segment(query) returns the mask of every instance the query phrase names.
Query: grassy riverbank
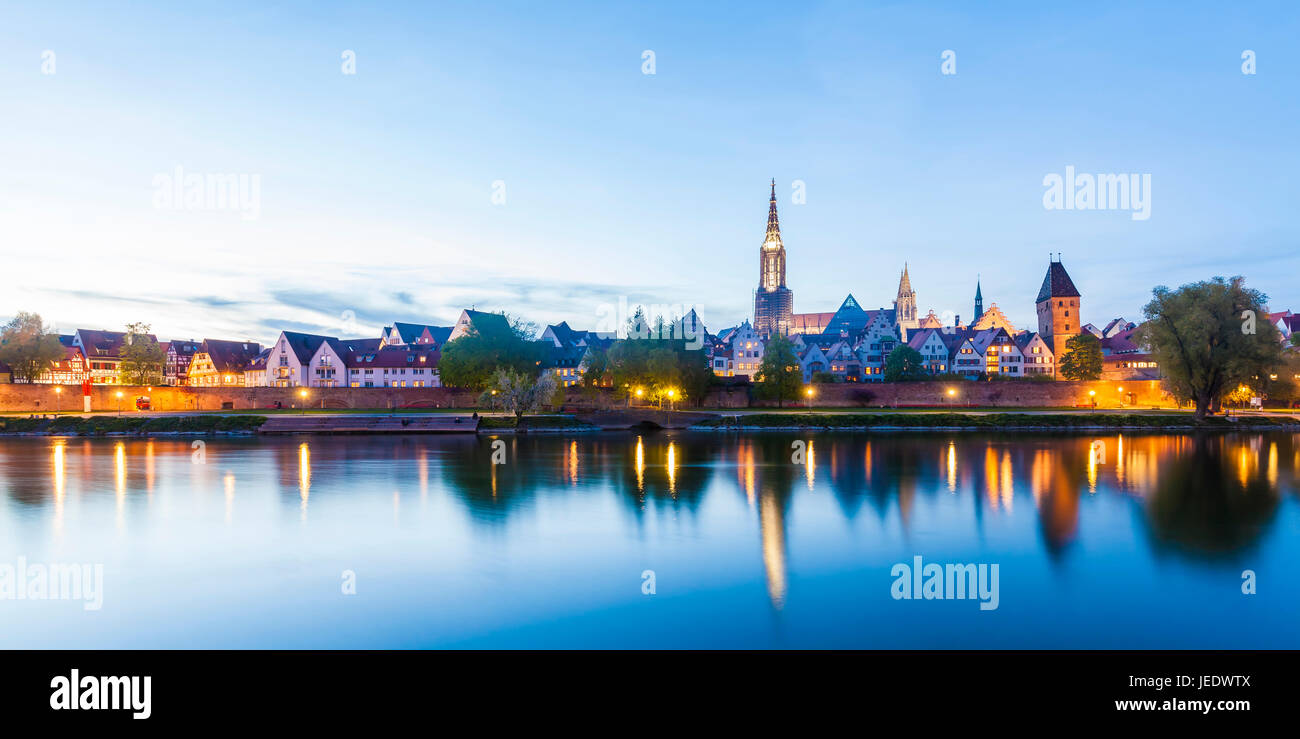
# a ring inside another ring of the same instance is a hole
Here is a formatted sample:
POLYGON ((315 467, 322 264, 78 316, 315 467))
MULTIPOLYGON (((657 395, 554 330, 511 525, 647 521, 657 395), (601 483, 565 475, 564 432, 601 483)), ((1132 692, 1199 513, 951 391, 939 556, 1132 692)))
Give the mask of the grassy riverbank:
POLYGON ((734 417, 727 417, 701 422, 695 428, 782 429, 793 428, 826 429, 895 428, 1050 429, 1091 428, 1132 428, 1151 429, 1174 428, 1285 428, 1300 425, 1293 419, 1251 416, 1234 418, 1211 417, 1198 424, 1189 414, 1117 413, 1093 414, 1081 413, 1034 414, 1012 413, 971 414, 953 413, 892 413, 888 414, 860 413, 813 414, 805 413, 750 413, 734 417))
POLYGON ((183 433, 253 433, 266 421, 266 417, 247 415, 179 415, 175 416, 94 416, 90 417, 72 416, 63 416, 52 419, 38 418, 0 418, 0 433, 45 433, 55 435, 152 434, 183 433))

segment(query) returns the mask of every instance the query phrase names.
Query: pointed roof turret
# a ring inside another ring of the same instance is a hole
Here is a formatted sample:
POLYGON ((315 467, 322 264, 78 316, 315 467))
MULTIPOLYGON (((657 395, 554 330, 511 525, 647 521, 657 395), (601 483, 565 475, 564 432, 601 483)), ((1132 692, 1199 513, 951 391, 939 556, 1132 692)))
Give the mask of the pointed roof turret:
POLYGON ((1046 275, 1036 301, 1040 302, 1053 298, 1067 298, 1080 297, 1080 294, 1060 261, 1051 261, 1046 275))

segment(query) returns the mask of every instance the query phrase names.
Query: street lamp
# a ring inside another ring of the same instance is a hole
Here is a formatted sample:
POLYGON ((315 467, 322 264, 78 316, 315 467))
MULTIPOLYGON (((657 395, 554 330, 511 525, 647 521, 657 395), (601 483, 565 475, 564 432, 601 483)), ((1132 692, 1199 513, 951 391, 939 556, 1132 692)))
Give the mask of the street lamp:
POLYGON ((61 386, 56 386, 54 390, 56 394, 56 415, 61 412, 61 396, 63 389, 61 386))
POLYGON ((808 409, 811 410, 811 401, 814 394, 814 391, 812 387, 805 388, 806 404, 808 409))
POLYGON ((1097 405, 1096 398, 1095 399, 1096 394, 1096 390, 1090 390, 1089 393, 1093 410, 1095 410, 1097 405))
POLYGON ((675 390, 669 389, 667 393, 670 403, 670 412, 672 409, 672 404, 675 397, 675 390))
POLYGON ((121 400, 123 396, 123 392, 119 390, 115 393, 117 400, 117 413, 120 418, 121 412, 121 400))
POLYGON ((305 415, 306 405, 306 400, 308 396, 308 393, 306 389, 302 389, 299 391, 299 395, 302 400, 302 404, 303 408, 302 411, 302 415, 305 415))

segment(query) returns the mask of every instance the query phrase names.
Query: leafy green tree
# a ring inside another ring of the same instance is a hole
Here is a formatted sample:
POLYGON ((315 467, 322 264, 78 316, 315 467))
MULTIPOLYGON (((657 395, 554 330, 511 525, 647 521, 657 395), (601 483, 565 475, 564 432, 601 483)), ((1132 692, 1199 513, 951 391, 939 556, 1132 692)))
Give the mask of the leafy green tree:
POLYGON ((670 398, 676 401, 686 399, 698 404, 702 402, 714 377, 703 349, 691 349, 687 341, 678 339, 629 338, 613 342, 606 356, 606 377, 612 381, 617 394, 623 397, 633 397, 638 389, 643 393, 640 397, 661 401, 670 398))
POLYGON ((505 369, 522 374, 535 374, 543 355, 543 345, 533 340, 536 333, 535 324, 506 316, 504 321, 477 321, 466 334, 446 344, 442 349, 439 361, 439 372, 442 383, 447 386, 483 391, 489 388, 495 380, 497 369, 505 369))
POLYGON ((1103 355, 1099 339, 1092 333, 1086 331, 1067 340, 1064 355, 1058 360, 1058 370, 1064 378, 1071 380, 1093 381, 1101 378, 1103 367, 1103 355))
POLYGON ((28 383, 35 382, 52 367, 53 363, 62 359, 65 351, 57 335, 47 328, 38 314, 19 311, 15 317, 0 330, 0 361, 10 366, 14 381, 28 383))
POLYGON ((1277 328, 1266 320, 1255 320, 1256 316, 1265 315, 1266 295, 1245 287, 1243 277, 1229 279, 1219 277, 1182 286, 1175 291, 1160 285, 1153 290, 1153 299, 1143 308, 1146 320, 1140 331, 1139 341, 1149 347, 1163 375, 1166 388, 1178 401, 1195 403, 1195 419, 1200 420, 1219 404, 1225 394, 1244 384, 1252 386, 1283 362, 1282 348, 1277 328))
POLYGON ((904 344, 896 347, 887 357, 884 375, 884 381, 889 382, 913 381, 926 379, 926 372, 922 355, 916 350, 904 344))
POLYGON ((797 399, 803 388, 802 374, 793 344, 787 337, 778 334, 769 339, 764 349, 763 356, 756 377, 755 393, 758 398, 769 400, 774 399, 778 401, 778 406, 783 407, 785 401, 797 399))
POLYGON ((140 386, 163 384, 163 371, 166 355, 160 344, 150 333, 150 325, 140 322, 127 324, 126 335, 120 351, 119 373, 123 384, 140 386))
POLYGON ((1262 394, 1267 398, 1267 406, 1289 408, 1300 401, 1300 352, 1285 352, 1282 364, 1270 373, 1268 381, 1264 385, 1262 394))
POLYGON ((554 373, 547 371, 543 371, 536 375, 505 368, 499 368, 494 372, 489 387, 480 395, 479 405, 509 412, 519 417, 526 413, 535 413, 545 406, 553 403, 558 386, 554 373))

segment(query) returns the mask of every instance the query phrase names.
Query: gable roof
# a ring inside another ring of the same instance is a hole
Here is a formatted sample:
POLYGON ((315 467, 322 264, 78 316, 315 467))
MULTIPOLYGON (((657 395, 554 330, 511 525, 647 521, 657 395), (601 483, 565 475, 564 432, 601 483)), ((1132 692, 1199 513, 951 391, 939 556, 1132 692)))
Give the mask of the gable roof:
POLYGON ((201 343, 190 340, 173 340, 169 342, 169 351, 179 356, 191 356, 195 353, 200 350, 201 343))
POLYGON ((297 332, 283 331, 282 335, 291 350, 297 358, 300 364, 308 364, 321 345, 327 341, 337 342, 338 338, 297 332))
POLYGON ((434 344, 440 345, 445 342, 453 329, 453 326, 437 326, 433 325, 398 322, 394 322, 391 327, 398 335, 403 344, 413 344, 419 341, 422 335, 427 331, 434 344))
POLYGON ((1061 262, 1055 261, 1050 263, 1036 302, 1041 302, 1050 298, 1082 297, 1061 262))
POLYGON ((241 372, 262 351, 258 343, 221 340, 205 339, 202 345, 201 351, 208 354, 217 372, 222 373, 241 372))

